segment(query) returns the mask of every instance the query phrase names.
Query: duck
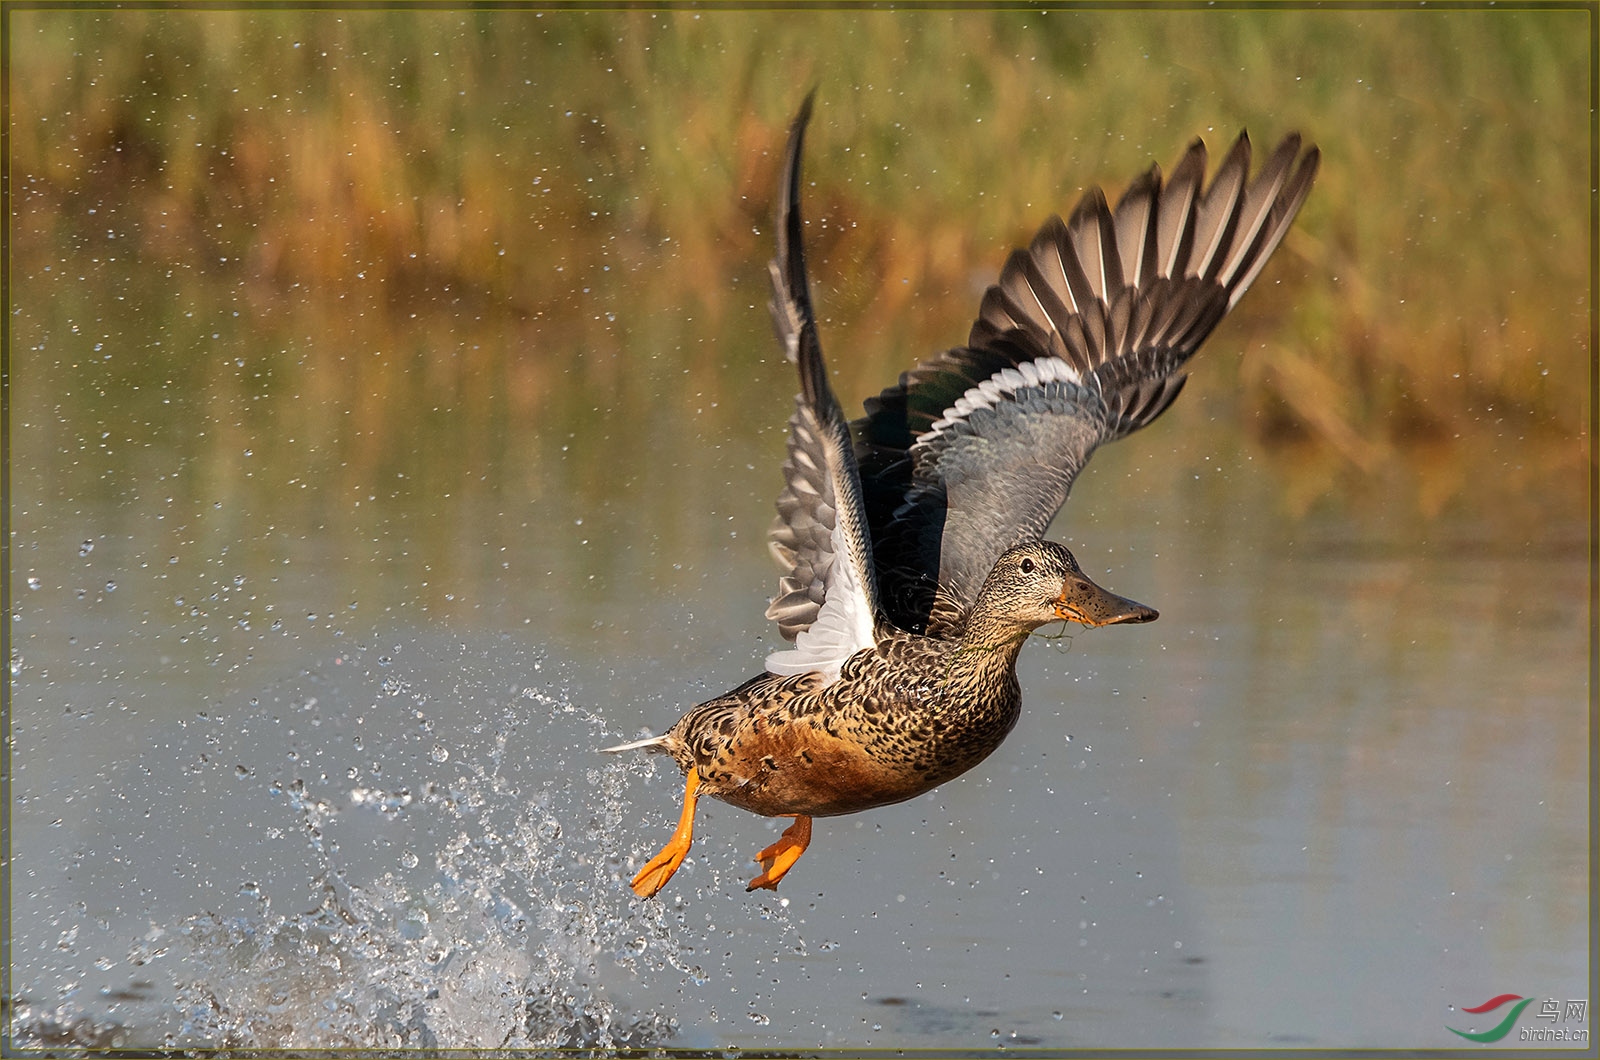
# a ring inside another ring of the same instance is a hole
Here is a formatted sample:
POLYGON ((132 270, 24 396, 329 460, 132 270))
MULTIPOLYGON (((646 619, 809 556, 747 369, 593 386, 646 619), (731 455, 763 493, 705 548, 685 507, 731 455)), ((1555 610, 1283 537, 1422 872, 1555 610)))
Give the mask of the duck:
POLYGON ((1064 621, 1088 627, 1153 622, 1158 611, 1096 585, 1066 546, 1043 537, 1094 450, 1149 425, 1173 403, 1185 381, 1184 366, 1278 248, 1311 190, 1321 155, 1290 132, 1250 177, 1251 142, 1242 132, 1206 183, 1206 145, 1195 138, 1165 181, 1154 163, 1111 207, 1098 186, 1086 191, 1066 221, 1052 215, 986 291, 966 343, 925 360, 865 404, 863 417, 848 421, 830 385, 807 276, 801 208, 801 160, 814 91, 790 123, 776 203, 770 310, 779 341, 800 379, 769 550, 783 572, 766 614, 791 647, 768 654, 762 674, 685 712, 665 733, 602 749, 613 754, 638 750, 669 755, 686 777, 681 815, 669 840, 631 879, 631 889, 643 899, 657 895, 682 865, 692 846, 697 800, 706 797, 792 823, 754 858, 761 869, 746 890, 775 889, 811 844, 813 819, 856 813, 914 798, 971 770, 998 748, 1021 717, 1022 693, 1015 666, 1024 643, 1040 627, 1064 621))

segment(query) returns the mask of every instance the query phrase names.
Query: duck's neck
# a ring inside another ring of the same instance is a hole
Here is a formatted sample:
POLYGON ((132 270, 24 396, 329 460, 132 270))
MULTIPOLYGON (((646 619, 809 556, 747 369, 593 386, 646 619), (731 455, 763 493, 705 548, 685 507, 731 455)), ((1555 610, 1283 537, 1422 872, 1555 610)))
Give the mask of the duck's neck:
POLYGON ((999 621, 980 612, 974 614, 962 634, 955 661, 963 683, 980 688, 1001 688, 1015 685, 1014 667, 1022 646, 1028 638, 1029 630, 1017 627, 1014 623, 999 621))
POLYGON ((1000 720, 1004 730, 1008 731, 1020 707, 1020 690, 1015 674, 1015 663, 1029 630, 977 614, 970 620, 952 657, 947 687, 951 702, 960 705, 961 712, 969 716, 965 721, 987 727, 1000 720))
POLYGON ((947 651, 948 668, 932 706, 939 720, 937 740, 943 747, 937 776, 929 778, 937 784, 972 767, 999 746, 1020 717, 1021 691, 1013 667, 1029 631, 1010 625, 973 618, 953 651, 947 651))

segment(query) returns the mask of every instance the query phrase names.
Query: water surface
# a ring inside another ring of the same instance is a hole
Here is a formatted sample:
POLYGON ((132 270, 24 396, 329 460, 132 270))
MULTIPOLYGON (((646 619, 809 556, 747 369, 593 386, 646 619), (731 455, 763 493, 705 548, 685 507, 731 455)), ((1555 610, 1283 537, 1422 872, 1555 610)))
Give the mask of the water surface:
MULTIPOLYGON (((1425 524, 1384 513, 1287 518, 1274 507, 1274 471, 1226 439, 1226 425, 1185 433, 1175 419, 1097 457, 1057 530, 1098 579, 1163 611, 1157 624, 1034 638, 1020 664, 1027 709, 1010 741, 975 772, 911 803, 819 824, 815 845, 776 896, 742 889, 777 823, 707 803, 693 856, 657 902, 635 901, 625 881, 671 830, 681 781, 661 760, 600 757, 593 748, 669 724, 681 708, 748 677, 775 639, 759 616, 774 579, 761 548, 781 438, 664 411, 615 434, 591 424, 583 456, 557 433, 490 473, 547 487, 471 496, 482 468, 457 449, 391 455, 400 470, 350 490, 320 479, 298 492, 270 428, 227 450, 176 422, 129 446, 108 403, 99 421, 75 421, 79 469, 63 468, 44 439, 42 374, 22 379, 13 516, 13 984, 30 1034, 56 1023, 127 1044, 491 1045, 658 1041, 687 1046, 1436 1045, 1457 1008, 1506 990, 1580 993, 1587 927, 1585 582, 1581 525, 1541 523, 1520 543, 1467 516, 1425 524), (639 437, 656 439, 638 465, 671 480, 644 484, 630 467, 639 437), (194 469, 227 464, 237 485, 226 493, 194 469), (583 491, 546 486, 581 472, 583 491), (252 467, 280 485, 254 489, 252 467)), ((786 380, 752 379, 756 404, 782 405, 786 380)), ((91 386, 61 364, 49 385, 91 386)))

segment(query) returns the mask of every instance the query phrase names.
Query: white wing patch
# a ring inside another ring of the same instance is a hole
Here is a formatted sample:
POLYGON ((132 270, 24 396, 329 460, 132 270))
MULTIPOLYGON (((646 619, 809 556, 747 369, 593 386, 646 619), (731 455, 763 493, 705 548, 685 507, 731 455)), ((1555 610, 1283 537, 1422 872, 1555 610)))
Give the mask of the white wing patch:
POLYGON ((875 646, 872 612, 858 579, 854 565, 848 558, 848 546, 841 525, 836 523, 830 534, 834 559, 826 597, 815 621, 795 638, 794 648, 771 653, 765 661, 767 671, 784 677, 818 671, 830 682, 838 678, 843 663, 858 650, 875 646))
POLYGON ((1082 376, 1066 361, 1056 357, 1041 357, 1035 360, 1023 362, 1014 368, 1006 368, 968 390, 932 424, 919 442, 966 419, 978 408, 992 408, 1022 389, 1059 381, 1077 384, 1082 382, 1082 376))

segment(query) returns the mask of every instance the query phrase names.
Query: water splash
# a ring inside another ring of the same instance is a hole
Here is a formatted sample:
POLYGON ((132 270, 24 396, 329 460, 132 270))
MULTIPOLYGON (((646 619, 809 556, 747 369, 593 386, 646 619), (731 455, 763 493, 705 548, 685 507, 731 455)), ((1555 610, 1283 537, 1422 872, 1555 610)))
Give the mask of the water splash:
MULTIPOLYGON (((286 788, 308 844, 329 854, 321 906, 303 913, 253 918, 192 917, 183 928, 192 953, 229 955, 179 991, 185 1022, 175 1039, 254 1048, 530 1048, 615 1047, 667 1041, 677 1028, 671 1015, 624 1011, 606 995, 601 966, 610 963, 632 972, 672 969, 691 979, 701 974, 677 958, 678 948, 657 904, 634 904, 621 884, 626 867, 611 841, 622 823, 627 778, 654 768, 649 763, 609 761, 539 779, 533 792, 518 791, 503 771, 508 747, 517 733, 533 725, 555 746, 587 749, 606 736, 602 719, 547 691, 528 687, 500 712, 486 748, 467 764, 467 774, 423 784, 420 799, 398 790, 375 799, 364 785, 350 789, 351 804, 390 816, 429 812, 443 841, 433 855, 433 878, 420 882, 400 870, 357 884, 324 844, 331 806, 294 785, 286 788)), ((438 767, 450 762, 434 743, 425 752, 438 767)))
MULTIPOLYGON (((321 893, 312 908, 274 909, 271 877, 244 877, 230 888, 245 912, 195 912, 155 931, 171 981, 164 1018, 143 1017, 137 1029, 87 1017, 73 1002, 50 1009, 14 1004, 8 1018, 16 1045, 143 1045, 240 1049, 435 1048, 525 1049, 642 1047, 671 1041, 679 1030, 675 1012, 634 1007, 612 996, 612 987, 637 977, 673 977, 686 986, 703 985, 709 976, 685 956, 681 909, 664 902, 636 902, 625 884, 632 870, 622 845, 628 786, 660 767, 653 757, 601 758, 592 749, 617 738, 600 717, 549 685, 492 695, 463 681, 451 693, 482 708, 441 705, 422 676, 397 696, 393 676, 358 678, 364 660, 359 652, 341 656, 339 679, 311 673, 315 696, 299 681, 251 698, 245 716, 207 718, 208 769, 258 799, 264 791, 279 810, 257 855, 314 866, 311 881, 296 880, 293 893, 321 893), (283 736, 284 747, 231 748, 222 734, 260 728, 269 721, 283 736), (373 834, 406 838, 375 853, 373 834)), ((235 813, 224 801, 215 811, 224 820, 235 813)))

